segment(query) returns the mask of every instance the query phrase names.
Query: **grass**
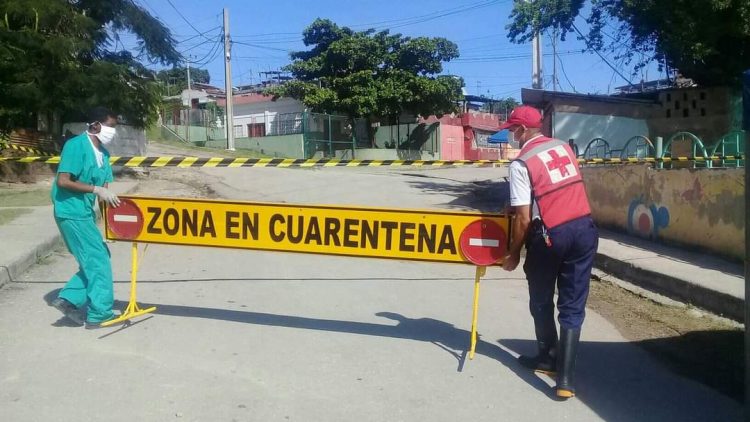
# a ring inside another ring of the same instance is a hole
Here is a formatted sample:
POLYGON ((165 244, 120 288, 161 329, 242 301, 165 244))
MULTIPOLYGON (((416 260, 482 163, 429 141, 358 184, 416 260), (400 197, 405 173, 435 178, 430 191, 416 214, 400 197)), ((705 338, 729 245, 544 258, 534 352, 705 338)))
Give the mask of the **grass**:
POLYGON ((179 148, 184 150, 188 150, 207 152, 211 152, 213 155, 232 158, 270 158, 272 157, 250 150, 238 149, 235 151, 229 151, 221 149, 205 147, 200 147, 180 141, 169 139, 165 139, 161 134, 159 128, 154 127, 147 129, 147 138, 150 142, 179 148))
POLYGON ((22 190, 16 189, 4 189, 0 188, 0 207, 14 207, 37 206, 51 205, 50 194, 49 189, 22 190))
POLYGON ((16 218, 20 216, 29 212, 29 209, 17 208, 10 208, 8 209, 0 209, 0 225, 8 224, 16 218))

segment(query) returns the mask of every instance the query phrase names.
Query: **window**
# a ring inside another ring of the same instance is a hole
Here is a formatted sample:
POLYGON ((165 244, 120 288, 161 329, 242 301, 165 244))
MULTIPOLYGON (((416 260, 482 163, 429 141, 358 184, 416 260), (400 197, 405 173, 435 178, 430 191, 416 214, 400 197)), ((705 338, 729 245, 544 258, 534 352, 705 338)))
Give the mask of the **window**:
POLYGON ((234 131, 234 137, 242 137, 244 136, 243 129, 242 125, 236 125, 233 127, 234 131))
POLYGON ((253 124, 249 124, 247 125, 248 133, 250 137, 262 137, 266 136, 266 130, 265 123, 255 123, 253 124))

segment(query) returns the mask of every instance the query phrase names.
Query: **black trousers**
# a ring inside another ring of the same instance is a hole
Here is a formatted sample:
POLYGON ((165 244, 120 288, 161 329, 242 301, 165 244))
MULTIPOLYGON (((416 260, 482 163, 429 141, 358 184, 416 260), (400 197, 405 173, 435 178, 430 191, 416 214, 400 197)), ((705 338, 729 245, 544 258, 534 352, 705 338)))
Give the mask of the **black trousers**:
POLYGON ((598 231, 591 217, 587 216, 563 224, 547 231, 552 244, 548 247, 543 237, 541 225, 532 224, 526 243, 527 253, 523 267, 528 281, 530 298, 530 312, 537 322, 554 324, 554 294, 556 285, 558 290, 558 320, 561 328, 570 329, 581 328, 585 317, 585 307, 589 291, 591 272, 594 258, 598 245, 598 231))

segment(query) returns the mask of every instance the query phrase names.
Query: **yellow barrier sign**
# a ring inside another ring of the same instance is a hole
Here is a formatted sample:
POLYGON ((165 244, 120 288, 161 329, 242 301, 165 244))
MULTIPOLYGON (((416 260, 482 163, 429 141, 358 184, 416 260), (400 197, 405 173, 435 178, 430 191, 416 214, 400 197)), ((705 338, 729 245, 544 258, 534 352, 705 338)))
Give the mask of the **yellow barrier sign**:
POLYGON ((108 239, 150 243, 201 246, 383 258, 490 265, 496 263, 504 254, 508 246, 509 217, 499 214, 490 214, 375 208, 217 201, 211 200, 132 197, 121 197, 122 203, 118 208, 106 208, 106 235, 108 239))

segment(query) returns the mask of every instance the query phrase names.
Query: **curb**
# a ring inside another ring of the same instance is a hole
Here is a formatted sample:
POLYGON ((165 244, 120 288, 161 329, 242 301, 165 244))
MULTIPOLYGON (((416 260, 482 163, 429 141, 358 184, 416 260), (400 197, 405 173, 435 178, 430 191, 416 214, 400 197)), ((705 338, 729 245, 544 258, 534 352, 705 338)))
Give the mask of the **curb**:
MULTIPOLYGON (((35 264, 41 259, 47 257, 55 249, 63 244, 62 237, 58 230, 50 236, 38 244, 28 253, 23 255, 17 260, 6 265, 0 265, 0 289, 13 282, 22 274, 35 264)), ((138 181, 134 185, 117 194, 119 195, 125 195, 138 187, 139 183, 138 181)), ((102 219, 97 211, 97 220, 102 219)))
POLYGON ((8 266, 0 266, 0 288, 14 281, 21 274, 22 274, 41 259, 49 255, 54 249, 63 244, 60 233, 55 234, 57 235, 52 235, 39 244, 30 252, 24 255, 14 262, 8 264, 8 266))
POLYGON ((594 267, 604 272, 653 292, 699 307, 718 315, 740 322, 744 322, 744 301, 731 295, 709 289, 699 285, 664 274, 641 268, 634 265, 597 252, 595 259, 594 267))

